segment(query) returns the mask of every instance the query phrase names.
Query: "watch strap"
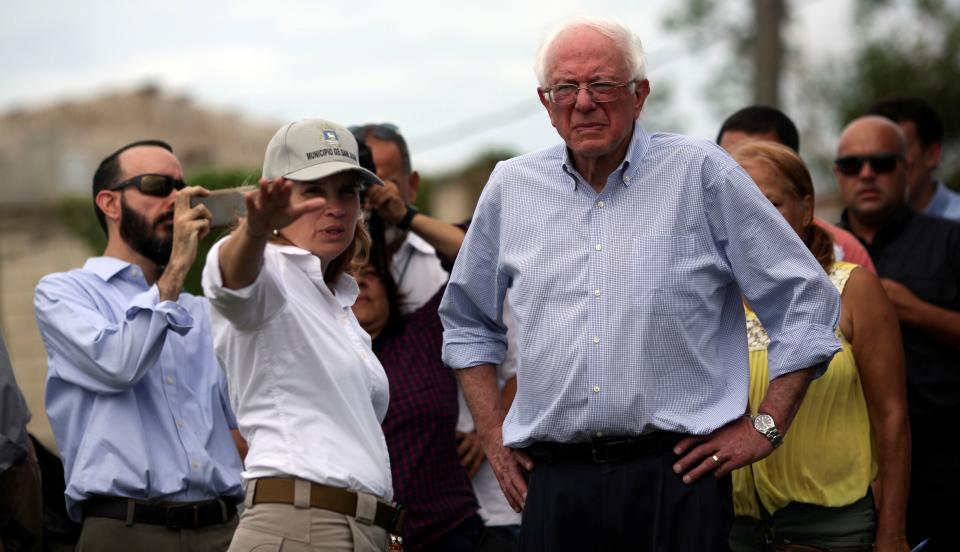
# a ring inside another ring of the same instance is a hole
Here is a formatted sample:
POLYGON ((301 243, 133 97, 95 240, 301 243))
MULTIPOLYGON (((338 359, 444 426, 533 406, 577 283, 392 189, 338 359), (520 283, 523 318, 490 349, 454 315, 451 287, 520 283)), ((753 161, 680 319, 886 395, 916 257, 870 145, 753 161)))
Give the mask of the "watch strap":
POLYGON ((411 204, 407 204, 407 210, 404 216, 401 220, 396 223, 396 227, 402 230, 406 230, 409 229, 413 219, 419 211, 415 206, 411 204))
POLYGON ((773 417, 768 414, 761 412, 751 420, 754 429, 770 441, 774 449, 778 448, 783 442, 783 438, 776 426, 773 417), (757 419, 762 417, 769 418, 770 424, 762 429, 757 424, 757 419))

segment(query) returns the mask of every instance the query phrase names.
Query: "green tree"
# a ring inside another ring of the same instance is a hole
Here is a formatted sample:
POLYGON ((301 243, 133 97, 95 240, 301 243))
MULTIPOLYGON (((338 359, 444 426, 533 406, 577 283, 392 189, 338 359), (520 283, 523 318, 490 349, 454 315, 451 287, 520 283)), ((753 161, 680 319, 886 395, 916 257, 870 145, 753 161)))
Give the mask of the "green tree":
POLYGON ((826 88, 833 98, 839 98, 838 125, 842 125, 865 112, 873 102, 885 96, 906 94, 922 96, 936 107, 944 122, 944 158, 940 168, 944 179, 955 187, 960 186, 960 119, 960 49, 960 2, 941 0, 913 0, 909 2, 897 2, 889 0, 860 0, 857 9, 859 47, 849 65, 849 71, 836 73, 849 76, 836 79, 834 89, 826 88))
POLYGON ((737 3, 715 0, 687 0, 678 3, 663 21, 667 28, 688 35, 694 48, 702 49, 716 41, 724 41, 732 54, 724 65, 718 69, 709 86, 713 97, 721 110, 726 114, 743 105, 746 97, 752 97, 752 103, 778 106, 781 102, 780 85, 786 49, 781 30, 788 20, 788 5, 786 0, 751 0, 737 3))

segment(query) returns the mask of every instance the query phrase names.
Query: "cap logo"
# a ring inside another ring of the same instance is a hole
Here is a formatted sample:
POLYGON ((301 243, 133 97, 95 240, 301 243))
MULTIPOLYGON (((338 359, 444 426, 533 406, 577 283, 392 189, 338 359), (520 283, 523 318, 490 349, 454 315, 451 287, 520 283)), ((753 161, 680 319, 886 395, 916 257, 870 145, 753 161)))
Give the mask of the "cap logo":
POLYGON ((335 145, 339 145, 339 141, 338 137, 336 133, 333 129, 326 129, 322 130, 322 139, 327 142, 335 145))

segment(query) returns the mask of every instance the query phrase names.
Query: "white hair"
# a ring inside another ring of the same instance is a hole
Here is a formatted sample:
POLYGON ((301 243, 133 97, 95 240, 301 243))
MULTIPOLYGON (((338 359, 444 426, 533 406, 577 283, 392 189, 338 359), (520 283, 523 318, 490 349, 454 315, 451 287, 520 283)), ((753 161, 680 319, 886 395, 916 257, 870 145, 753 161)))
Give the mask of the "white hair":
POLYGON ((539 84, 543 89, 547 87, 548 58, 557 39, 566 32, 578 28, 586 27, 594 30, 613 40, 619 49, 626 64, 631 73, 631 80, 642 80, 646 78, 646 56, 640 39, 634 32, 624 25, 610 18, 585 16, 571 19, 560 24, 547 34, 541 43, 537 53, 534 69, 539 84))

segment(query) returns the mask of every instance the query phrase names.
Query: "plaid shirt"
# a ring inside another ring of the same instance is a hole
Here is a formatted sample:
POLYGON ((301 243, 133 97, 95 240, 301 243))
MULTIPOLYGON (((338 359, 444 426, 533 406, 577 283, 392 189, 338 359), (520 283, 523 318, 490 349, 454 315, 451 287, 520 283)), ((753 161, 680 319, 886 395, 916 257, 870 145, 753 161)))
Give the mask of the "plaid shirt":
POLYGON ((403 531, 405 545, 408 550, 415 550, 437 539, 477 512, 478 506, 468 477, 460 462, 456 449, 455 427, 458 415, 456 383, 454 373, 441 362, 442 328, 437 310, 445 288, 441 288, 426 304, 404 317, 402 328, 390 335, 381 336, 375 343, 378 356, 387 374, 390 388, 390 403, 382 426, 388 446, 394 487, 394 499, 409 510, 403 531))

